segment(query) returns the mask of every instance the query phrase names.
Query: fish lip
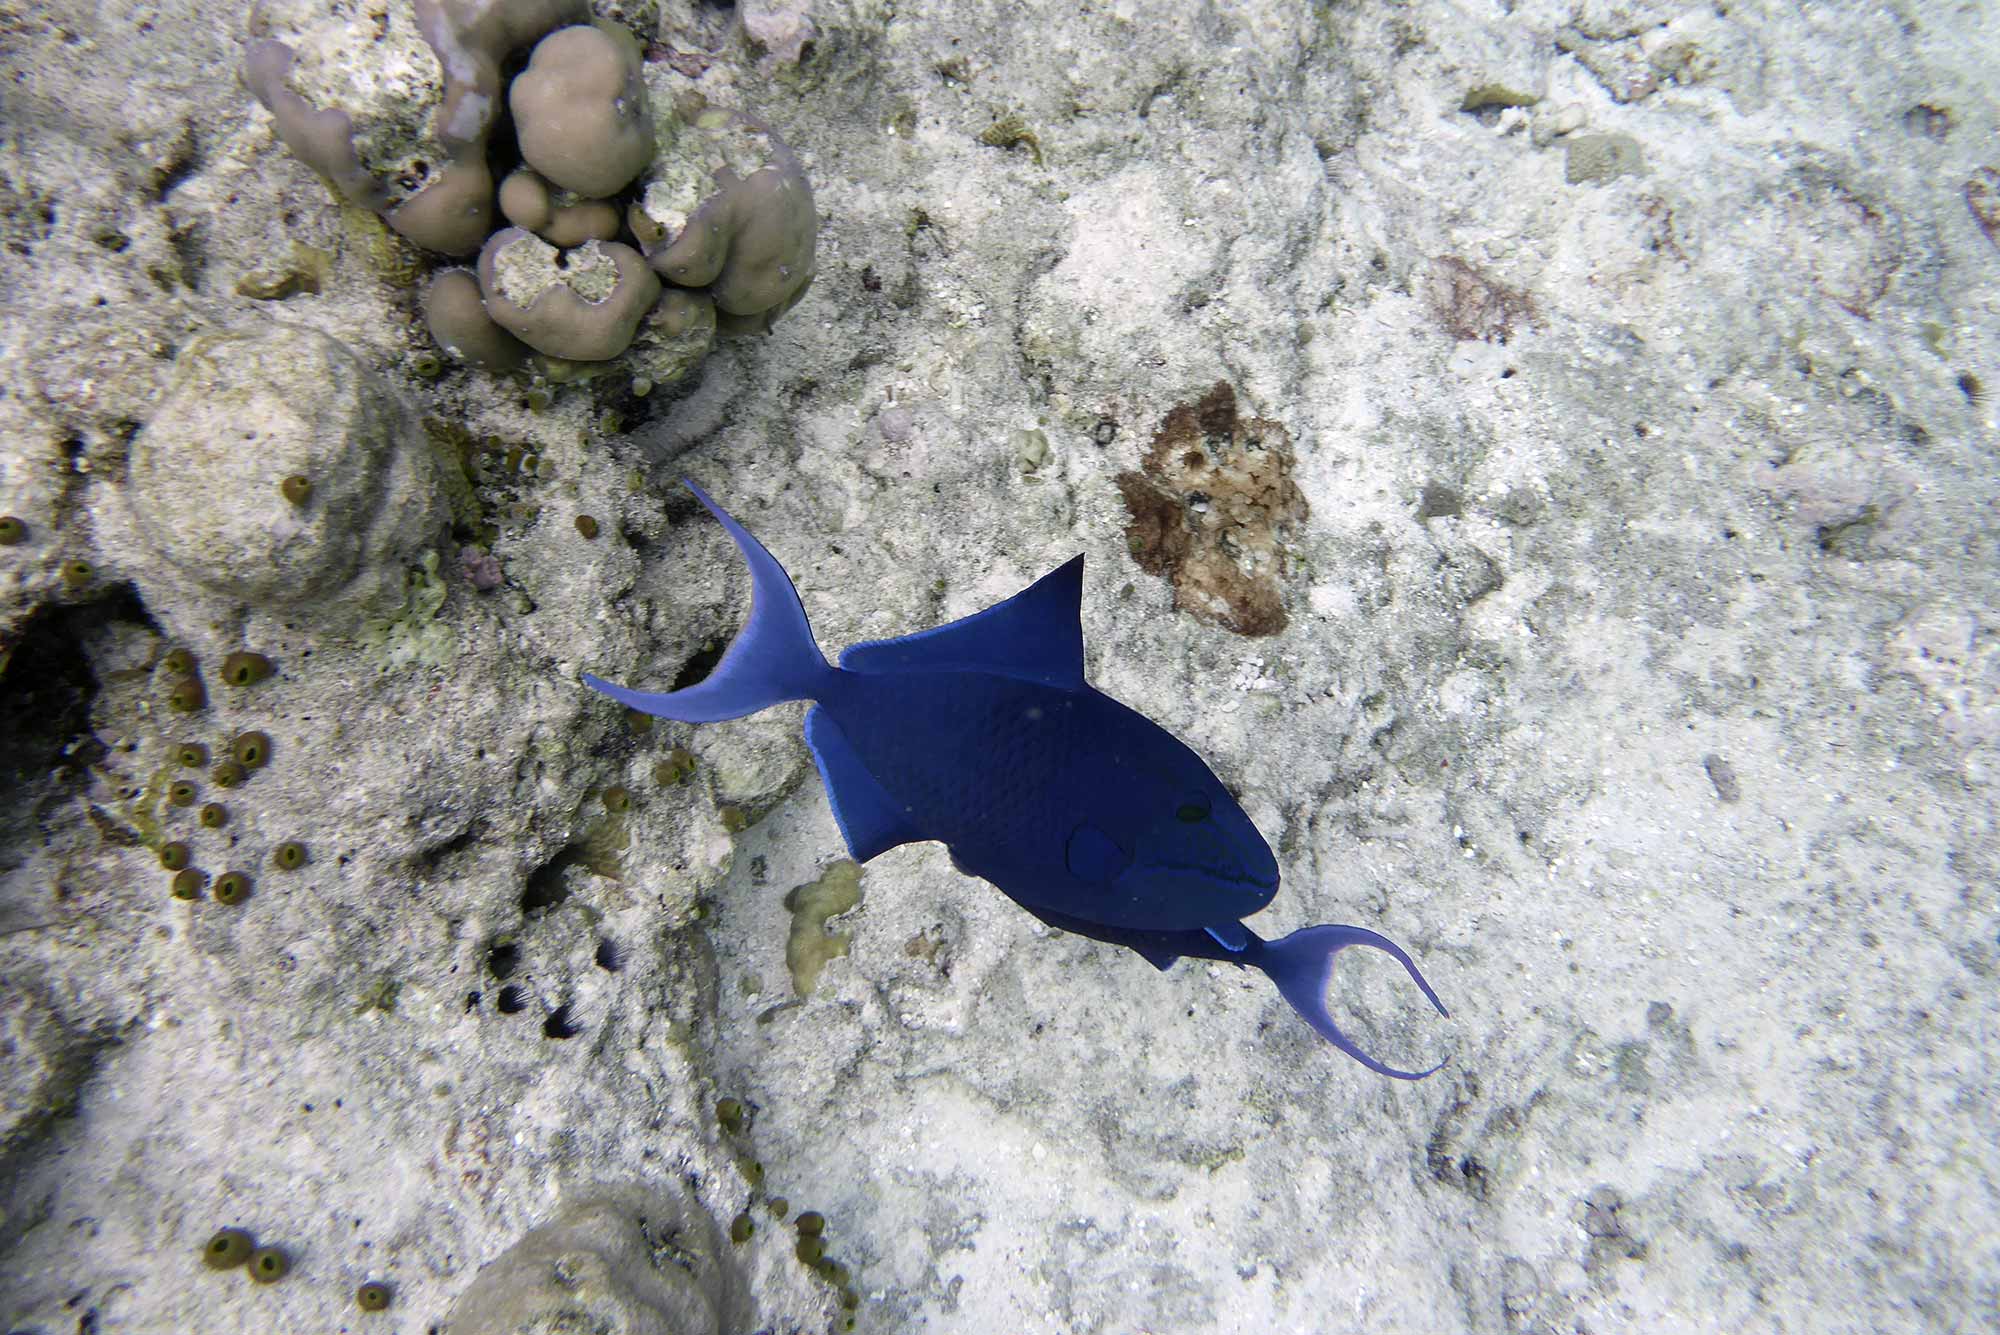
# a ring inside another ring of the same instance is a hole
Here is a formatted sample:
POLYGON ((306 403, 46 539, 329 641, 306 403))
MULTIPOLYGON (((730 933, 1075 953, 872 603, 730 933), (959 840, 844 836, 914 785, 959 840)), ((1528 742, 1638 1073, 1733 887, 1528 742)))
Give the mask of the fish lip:
POLYGON ((1121 882, 1134 877, 1192 874, 1216 883, 1220 889, 1243 887, 1268 895, 1275 894, 1280 879, 1275 869, 1267 876, 1240 869, 1223 869, 1191 862, 1173 863, 1149 863, 1135 862, 1117 877, 1121 882))

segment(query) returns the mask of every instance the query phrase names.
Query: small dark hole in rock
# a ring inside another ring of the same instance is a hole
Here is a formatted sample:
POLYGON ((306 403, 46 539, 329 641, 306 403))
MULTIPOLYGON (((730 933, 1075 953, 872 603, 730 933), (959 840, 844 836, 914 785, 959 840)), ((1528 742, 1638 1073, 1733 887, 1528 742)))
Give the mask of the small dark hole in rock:
POLYGON ((491 947, 487 959, 488 970, 496 979, 504 980, 512 976, 519 967, 520 957, 520 949, 517 944, 510 942, 500 942, 491 947))

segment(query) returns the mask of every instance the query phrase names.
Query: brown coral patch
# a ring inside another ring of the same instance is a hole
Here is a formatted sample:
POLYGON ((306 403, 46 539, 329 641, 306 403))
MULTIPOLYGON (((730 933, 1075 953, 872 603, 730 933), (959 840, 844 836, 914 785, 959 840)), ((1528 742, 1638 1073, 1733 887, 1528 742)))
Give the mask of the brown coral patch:
POLYGON ((1969 211, 1982 232, 1991 241, 2000 246, 2000 172, 1991 167, 1983 166, 1974 171, 1964 184, 1963 195, 1969 211))
POLYGON ((1294 455, 1289 435, 1277 421, 1239 416, 1234 389, 1220 381, 1198 401, 1177 405, 1166 414, 1138 471, 1122 472, 1116 482, 1129 510, 1128 547, 1142 570, 1167 578, 1174 587, 1176 608, 1246 637, 1280 633, 1288 623, 1279 581, 1285 571, 1281 534, 1308 518, 1308 505, 1291 476, 1294 455))
POLYGON ((1532 323, 1537 313, 1530 297, 1524 292, 1496 282, 1464 260, 1454 256, 1439 256, 1432 260, 1424 284, 1425 296, 1433 316, 1443 330, 1459 341, 1479 340, 1505 344, 1518 324, 1532 323))

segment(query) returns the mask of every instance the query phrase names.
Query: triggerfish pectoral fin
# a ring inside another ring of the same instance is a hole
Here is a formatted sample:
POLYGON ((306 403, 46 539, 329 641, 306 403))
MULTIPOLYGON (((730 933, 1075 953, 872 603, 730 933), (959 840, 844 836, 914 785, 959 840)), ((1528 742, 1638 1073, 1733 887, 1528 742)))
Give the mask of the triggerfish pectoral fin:
POLYGON ((752 574, 752 606, 746 623, 708 679, 674 692, 640 692, 585 673, 584 683, 635 710, 684 722, 710 722, 742 717, 787 700, 814 698, 832 673, 817 646, 795 587, 778 561, 694 482, 684 484, 723 526, 741 552, 752 574))
POLYGON ((1366 945, 1395 957, 1441 1015, 1450 1015, 1408 955, 1382 935, 1355 926, 1325 925, 1300 929, 1277 941, 1265 942, 1248 962, 1265 972, 1304 1020, 1336 1047, 1378 1074, 1406 1080, 1422 1079, 1444 1066, 1444 1061, 1424 1071, 1412 1072, 1391 1068, 1364 1053, 1340 1031, 1325 1003, 1335 954, 1349 945, 1366 945))

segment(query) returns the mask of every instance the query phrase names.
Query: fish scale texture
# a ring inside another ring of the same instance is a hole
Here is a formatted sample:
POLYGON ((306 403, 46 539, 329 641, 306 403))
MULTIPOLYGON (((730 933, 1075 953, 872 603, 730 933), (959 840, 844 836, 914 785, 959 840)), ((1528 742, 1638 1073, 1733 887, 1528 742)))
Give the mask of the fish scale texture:
MULTIPOLYGON (((1054 781, 1071 768, 1075 755, 1074 700, 1057 691, 1008 678, 974 673, 863 674, 866 705, 834 716, 884 790, 912 807, 913 826, 977 862, 984 830, 1067 833, 1067 794, 1054 781)), ((1046 856, 1044 848, 1031 844, 1017 851, 1046 856)), ((1059 838, 1052 857, 1061 858, 1059 838)))

